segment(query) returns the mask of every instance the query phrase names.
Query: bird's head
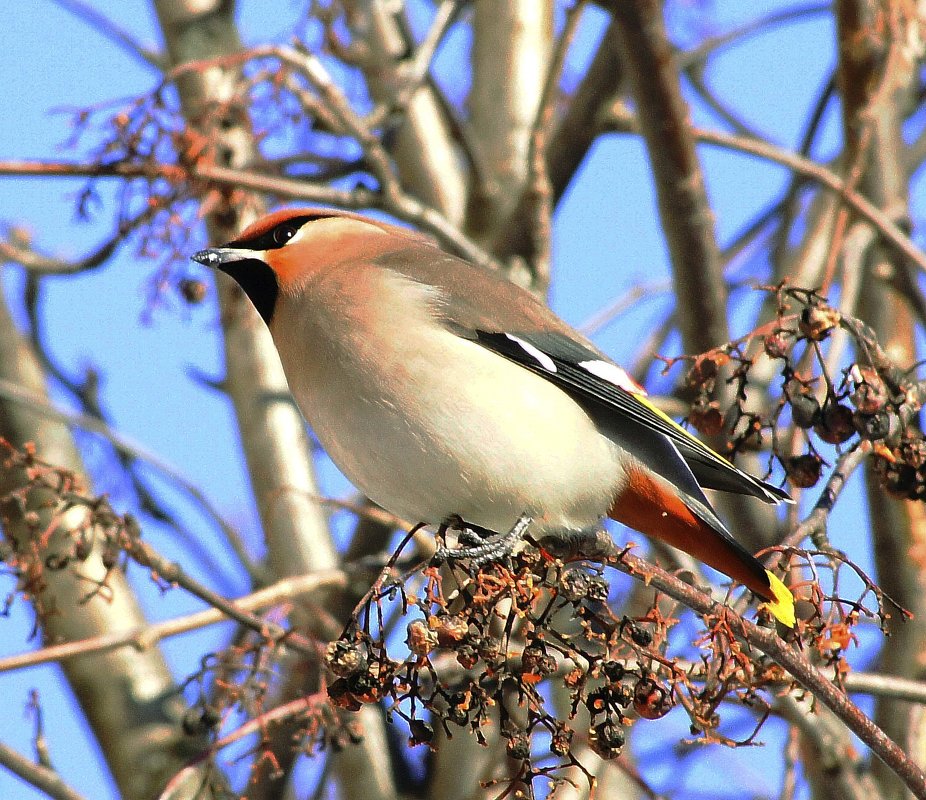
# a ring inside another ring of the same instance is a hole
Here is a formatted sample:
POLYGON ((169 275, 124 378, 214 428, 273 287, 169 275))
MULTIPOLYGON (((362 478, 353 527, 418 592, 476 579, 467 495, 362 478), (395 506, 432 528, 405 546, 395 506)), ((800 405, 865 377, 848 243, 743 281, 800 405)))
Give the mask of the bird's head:
POLYGON ((236 238, 223 246, 201 250, 191 257, 199 263, 226 273, 241 286, 265 321, 269 326, 280 293, 295 290, 311 276, 321 270, 333 268, 353 259, 368 257, 422 240, 421 234, 347 211, 319 208, 281 209, 263 217, 249 226, 236 238))

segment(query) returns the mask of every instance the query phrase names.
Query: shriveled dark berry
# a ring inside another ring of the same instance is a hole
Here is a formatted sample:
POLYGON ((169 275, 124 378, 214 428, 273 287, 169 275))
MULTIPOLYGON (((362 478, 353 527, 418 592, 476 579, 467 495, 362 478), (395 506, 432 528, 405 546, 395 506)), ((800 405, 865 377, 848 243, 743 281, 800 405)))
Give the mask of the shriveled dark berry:
POLYGON ((729 359, 725 356, 719 357, 715 354, 702 356, 698 358, 688 372, 686 379, 689 385, 696 388, 709 389, 717 375, 721 363, 725 363, 729 359))
POLYGON ((785 464, 787 476, 792 485, 799 488, 809 488, 815 486, 821 477, 822 469, 822 458, 812 453, 805 454, 788 458, 785 464))
POLYGON ((764 338, 763 343, 764 349, 767 355, 773 358, 786 358, 790 349, 790 341, 783 331, 778 331, 769 334, 764 338))
POLYGON ((610 660, 608 661, 604 661, 601 666, 602 672, 607 679, 613 682, 620 681, 624 676, 626 672, 626 668, 623 662, 610 660))
POLYGON ((619 755, 626 739, 625 734, 621 726, 613 720, 607 720, 593 727, 590 732, 589 741, 592 748, 599 756, 605 759, 615 758, 619 755))
POLYGON ((889 392, 884 382, 875 370, 870 367, 862 367, 857 365, 849 372, 855 381, 856 385, 850 399, 858 411, 864 414, 874 414, 884 409, 889 399, 889 392))
POLYGON ((819 402, 813 393, 812 389, 795 380, 790 380, 785 387, 785 395, 791 408, 792 419, 797 426, 803 429, 810 428, 819 421, 821 411, 819 402))
POLYGON ((689 421, 703 436, 714 436, 720 434, 725 426, 723 416, 716 401, 699 400, 692 406, 688 416, 689 421))
POLYGON ((599 576, 589 576, 589 586, 587 596, 590 600, 601 602, 607 601, 610 588, 608 582, 599 576))
POLYGON ((853 423, 860 437, 864 439, 875 441, 885 438, 890 432, 890 415, 883 409, 875 413, 869 414, 856 411, 853 416, 853 423))
POLYGON ((630 632, 631 638, 636 644, 642 647, 646 647, 652 644, 653 638, 651 631, 646 628, 636 625, 632 625, 630 632))
POLYGON ((646 719, 658 719, 664 716, 672 709, 673 703, 669 691, 659 682, 654 678, 646 676, 640 679, 634 688, 634 710, 642 717, 646 719))
POLYGON ((820 423, 814 426, 814 430, 822 440, 831 444, 839 444, 843 443, 856 434, 853 422, 851 409, 844 405, 834 402, 828 402, 824 406, 820 423))
POLYGON ((564 571, 557 588, 560 595, 565 599, 571 602, 577 602, 585 598, 588 594, 590 585, 589 580, 589 576, 585 571, 580 568, 574 568, 564 571))
POLYGON ((188 304, 195 305, 203 302, 206 295, 206 285, 203 281, 196 279, 184 278, 179 281, 178 287, 183 298, 188 304))
POLYGON ((435 631, 437 636, 438 642, 442 647, 452 648, 465 639, 469 631, 468 624, 465 618, 461 616, 448 616, 439 618, 432 618, 431 625, 435 631))

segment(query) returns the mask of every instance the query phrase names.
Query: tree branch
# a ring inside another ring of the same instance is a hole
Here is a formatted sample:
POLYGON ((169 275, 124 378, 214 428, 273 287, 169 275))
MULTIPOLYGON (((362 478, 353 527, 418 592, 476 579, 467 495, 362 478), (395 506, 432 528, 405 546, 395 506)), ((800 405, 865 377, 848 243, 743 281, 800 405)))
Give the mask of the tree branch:
POLYGON ((27 759, 6 744, 0 743, 0 765, 9 770, 20 778, 43 792, 55 800, 85 800, 84 796, 67 784, 56 771, 27 759))

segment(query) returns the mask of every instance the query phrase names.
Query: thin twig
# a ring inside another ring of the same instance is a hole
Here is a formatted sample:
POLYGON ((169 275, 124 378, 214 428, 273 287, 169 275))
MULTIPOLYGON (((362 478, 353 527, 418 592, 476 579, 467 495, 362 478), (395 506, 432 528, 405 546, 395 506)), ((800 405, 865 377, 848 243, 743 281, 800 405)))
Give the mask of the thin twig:
POLYGON ((55 800, 86 800, 84 796, 68 785, 56 771, 35 763, 31 761, 4 743, 0 743, 0 764, 18 777, 40 790, 55 800))
MULTIPOLYGON (((779 164, 808 178, 837 195, 857 213, 876 227, 885 240, 922 271, 926 272, 926 255, 900 228, 890 217, 859 193, 849 189, 843 179, 825 166, 792 152, 763 141, 712 130, 693 128, 692 135, 699 142, 755 156, 779 164)), ((637 133, 636 120, 621 106, 617 116, 610 116, 609 121, 615 130, 637 133)), ((0 172, 4 171, 0 163, 0 172)))
POLYGON ((752 19, 729 31, 707 37, 692 49, 680 52, 675 56, 679 70, 685 71, 696 64, 703 64, 713 53, 722 48, 738 42, 743 39, 761 32, 767 28, 786 23, 792 23, 809 16, 815 16, 833 13, 830 3, 818 3, 779 10, 752 19))
POLYGON ((240 533, 225 519, 201 490, 191 481, 183 476, 178 469, 147 449, 142 445, 115 431, 103 421, 93 416, 63 410, 54 406, 42 397, 15 383, 0 378, 0 396, 7 400, 26 405, 50 418, 55 419, 103 437, 118 451, 150 465, 189 496, 220 529, 242 565, 256 581, 264 582, 265 574, 248 552, 240 533))
POLYGON ((250 170, 242 170, 205 163, 196 164, 189 169, 173 164, 85 164, 69 162, 22 161, 0 161, 0 175, 56 177, 112 177, 125 179, 142 178, 150 180, 161 178, 170 181, 204 181, 268 194, 273 197, 304 201, 354 210, 373 208, 384 211, 433 235, 449 250, 472 262, 493 269, 501 269, 503 265, 475 244, 443 215, 403 192, 387 198, 380 193, 359 187, 351 191, 250 170))
POLYGON ((530 259, 534 291, 544 296, 549 286, 551 253, 552 190, 547 168, 548 160, 548 147, 564 64, 582 16, 587 0, 578 0, 567 12, 565 27, 554 49, 547 72, 534 122, 529 139, 527 161, 528 170, 527 189, 533 208, 531 229, 532 246, 530 259))
POLYGON ((125 241, 128 234, 151 220, 154 215, 165 208, 165 203, 160 202, 148 206, 134 218, 119 222, 116 232, 90 253, 76 260, 56 258, 39 254, 30 246, 14 241, 9 237, 0 241, 0 261, 16 263, 35 273, 45 275, 73 275, 94 270, 104 264, 125 241))
POLYGON ((229 618, 269 639, 275 644, 280 644, 314 658, 318 658, 318 649, 302 636, 239 608, 233 603, 190 576, 179 563, 170 560, 160 554, 149 544, 140 538, 140 532, 135 521, 127 515, 126 522, 129 535, 126 550, 127 555, 140 565, 153 571, 159 578, 168 583, 177 585, 220 611, 229 618))
MULTIPOLYGON (((19 654, 0 659, 0 673, 22 669, 90 654, 106 652, 128 646, 143 649, 149 648, 161 640, 226 621, 229 617, 220 608, 211 608, 206 610, 164 621, 57 645, 48 646, 32 652, 19 654)), ((283 579, 263 589, 229 602, 242 612, 257 611, 316 592, 321 589, 342 588, 347 585, 347 574, 338 569, 283 579)))
POLYGON ((114 21, 90 4, 81 0, 52 0, 55 4, 69 12, 129 54, 160 72, 166 67, 166 60, 161 53, 144 45, 125 29, 117 25, 114 21))
POLYGON ((438 6, 431 26, 409 63, 401 65, 403 85, 394 98, 387 104, 379 104, 366 118, 366 124, 371 128, 378 127, 391 115, 405 110, 414 95, 428 79, 432 63, 437 49, 447 32, 458 16, 461 6, 460 0, 443 0, 438 6))

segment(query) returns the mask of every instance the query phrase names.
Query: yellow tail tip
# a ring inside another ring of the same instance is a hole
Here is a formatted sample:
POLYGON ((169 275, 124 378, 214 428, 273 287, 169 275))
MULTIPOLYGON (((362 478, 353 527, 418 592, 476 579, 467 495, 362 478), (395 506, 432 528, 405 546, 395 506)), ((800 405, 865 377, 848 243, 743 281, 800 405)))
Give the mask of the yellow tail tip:
POLYGON ((780 622, 790 628, 794 628, 796 623, 794 598, 791 592, 780 579, 767 569, 766 573, 774 599, 762 604, 761 607, 765 608, 780 622))

